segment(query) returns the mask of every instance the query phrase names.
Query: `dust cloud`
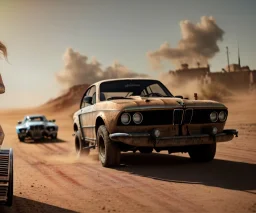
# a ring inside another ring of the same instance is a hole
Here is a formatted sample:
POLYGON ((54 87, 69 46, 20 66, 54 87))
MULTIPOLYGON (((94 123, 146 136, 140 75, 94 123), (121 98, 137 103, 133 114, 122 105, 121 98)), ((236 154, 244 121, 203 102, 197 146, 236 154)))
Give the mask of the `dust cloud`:
POLYGON ((233 93, 225 87, 225 85, 219 83, 209 84, 203 84, 201 83, 197 80, 190 80, 188 81, 184 84, 180 84, 180 80, 178 78, 167 73, 160 73, 159 75, 159 79, 170 91, 173 95, 181 95, 186 98, 193 99, 194 99, 194 93, 198 93, 198 98, 202 100, 203 99, 207 100, 224 101, 229 100, 230 97, 232 97, 233 93))
POLYGON ((131 71, 126 67, 116 61, 110 66, 103 70, 101 67, 101 63, 94 58, 89 62, 87 56, 83 55, 78 52, 75 52, 72 48, 68 48, 64 54, 63 61, 64 59, 64 69, 57 73, 56 76, 57 80, 62 86, 67 88, 75 85, 84 84, 91 84, 101 80, 108 79, 122 78, 137 77, 148 77, 144 74, 138 74, 131 71))
POLYGON ((154 69, 158 69, 161 68, 161 62, 164 60, 170 61, 173 64, 178 68, 183 63, 187 63, 191 65, 195 65, 199 63, 205 66, 208 64, 208 60, 212 58, 219 52, 219 48, 217 42, 223 40, 224 31, 217 25, 215 20, 213 17, 209 17, 203 16, 200 23, 194 24, 187 20, 180 22, 181 33, 182 37, 179 42, 177 47, 171 47, 169 43, 165 43, 161 45, 159 49, 155 51, 148 52, 147 55, 154 69))

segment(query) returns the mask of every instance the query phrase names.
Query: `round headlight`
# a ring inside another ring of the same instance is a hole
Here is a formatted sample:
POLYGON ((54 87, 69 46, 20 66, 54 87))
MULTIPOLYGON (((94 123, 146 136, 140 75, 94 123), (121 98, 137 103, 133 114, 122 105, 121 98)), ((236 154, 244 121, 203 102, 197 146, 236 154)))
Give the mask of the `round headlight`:
POLYGON ((223 111, 222 110, 219 114, 219 119, 222 123, 223 122, 226 120, 226 113, 223 111))
POLYGON ((126 113, 124 113, 124 115, 123 113, 121 117, 121 121, 124 125, 128 125, 130 123, 131 119, 131 118, 130 114, 126 113))
POLYGON ((136 112, 133 116, 133 120, 135 124, 140 124, 142 122, 143 118, 142 114, 138 112, 136 112))
POLYGON ((210 119, 212 122, 216 122, 218 119, 218 113, 214 111, 214 113, 213 111, 210 115, 210 119))

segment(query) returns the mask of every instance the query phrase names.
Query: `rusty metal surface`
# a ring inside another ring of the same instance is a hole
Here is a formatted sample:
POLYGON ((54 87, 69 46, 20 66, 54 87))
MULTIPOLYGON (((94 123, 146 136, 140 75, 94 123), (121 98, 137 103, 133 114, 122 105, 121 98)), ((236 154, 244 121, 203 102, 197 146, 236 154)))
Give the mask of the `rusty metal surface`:
MULTIPOLYGON (((130 145, 138 147, 164 147, 183 146, 194 145, 205 144, 209 144, 214 143, 215 139, 211 136, 207 134, 196 135, 188 136, 180 136, 166 137, 162 137, 155 139, 142 133, 141 137, 138 133, 124 133, 123 135, 119 133, 116 134, 111 134, 110 136, 113 141, 121 142, 130 145)), ((216 135, 216 142, 226 142, 232 140, 234 136, 223 133, 221 133, 216 135)))

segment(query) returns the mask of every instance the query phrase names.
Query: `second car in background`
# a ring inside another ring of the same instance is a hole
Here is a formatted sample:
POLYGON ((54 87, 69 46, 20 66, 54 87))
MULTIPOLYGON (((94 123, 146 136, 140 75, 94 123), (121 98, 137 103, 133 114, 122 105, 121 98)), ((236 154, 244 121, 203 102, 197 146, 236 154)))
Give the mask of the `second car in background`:
POLYGON ((46 138, 44 137, 48 137, 52 139, 57 139, 58 127, 54 122, 56 121, 54 120, 47 120, 45 116, 43 115, 28 115, 24 117, 23 121, 18 121, 18 125, 16 127, 16 132, 20 141, 24 142, 26 138, 34 140, 40 140, 46 138))

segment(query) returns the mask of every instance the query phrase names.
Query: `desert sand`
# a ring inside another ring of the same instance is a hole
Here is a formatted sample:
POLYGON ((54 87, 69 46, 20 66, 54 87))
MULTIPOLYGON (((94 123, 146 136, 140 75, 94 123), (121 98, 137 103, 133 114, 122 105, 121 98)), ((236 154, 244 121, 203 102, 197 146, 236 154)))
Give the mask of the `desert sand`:
POLYGON ((229 109, 229 115, 226 128, 236 128, 239 132, 239 137, 234 139, 230 142, 218 144, 216 157, 212 162, 200 164, 191 162, 187 154, 175 154, 169 155, 164 152, 147 155, 128 153, 122 154, 122 165, 116 169, 103 168, 98 160, 96 151, 92 151, 89 157, 82 159, 76 159, 74 148, 74 139, 72 135, 72 121, 71 116, 76 107, 67 108, 63 111, 55 111, 45 106, 40 108, 16 110, 4 110, 0 112, 1 123, 6 135, 3 148, 13 147, 14 153, 14 200, 12 208, 0 207, 0 213, 6 213, 41 212, 45 213, 76 212, 212 212, 256 212, 256 94, 248 96, 237 96, 225 103, 229 109), (58 142, 28 143, 19 143, 15 130, 16 123, 29 113, 43 113, 50 119, 55 118, 59 128, 58 142))

